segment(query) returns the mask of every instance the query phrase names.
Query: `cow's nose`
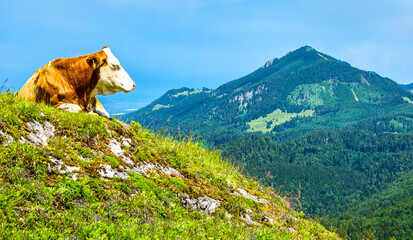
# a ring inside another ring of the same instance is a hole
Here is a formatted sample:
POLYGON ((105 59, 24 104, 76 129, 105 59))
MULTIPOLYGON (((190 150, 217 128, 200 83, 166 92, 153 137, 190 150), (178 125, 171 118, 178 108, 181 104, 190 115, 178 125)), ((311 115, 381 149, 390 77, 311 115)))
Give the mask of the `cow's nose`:
POLYGON ((135 83, 133 83, 132 90, 135 89, 135 83))

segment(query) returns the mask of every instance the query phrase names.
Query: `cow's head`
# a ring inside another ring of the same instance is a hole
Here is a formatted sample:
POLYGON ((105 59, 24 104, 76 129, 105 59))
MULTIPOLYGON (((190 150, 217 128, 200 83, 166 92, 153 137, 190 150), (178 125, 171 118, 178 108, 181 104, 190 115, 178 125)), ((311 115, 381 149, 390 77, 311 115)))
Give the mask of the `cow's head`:
POLYGON ((120 91, 129 92, 135 88, 135 84, 126 71, 122 67, 119 61, 112 53, 109 47, 103 47, 102 51, 104 56, 100 59, 88 59, 88 64, 92 66, 99 67, 100 76, 97 84, 91 95, 104 95, 104 96, 113 94, 120 91))

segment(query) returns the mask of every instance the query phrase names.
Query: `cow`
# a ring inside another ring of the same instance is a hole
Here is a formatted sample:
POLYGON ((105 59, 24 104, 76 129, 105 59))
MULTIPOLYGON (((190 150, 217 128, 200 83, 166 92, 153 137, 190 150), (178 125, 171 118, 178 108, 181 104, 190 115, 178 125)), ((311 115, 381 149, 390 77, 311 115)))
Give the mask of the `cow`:
POLYGON ((121 66, 119 61, 112 53, 109 47, 104 46, 102 50, 91 54, 70 58, 61 58, 53 60, 48 63, 43 67, 35 71, 33 75, 23 86, 18 93, 18 98, 35 102, 43 102, 59 109, 71 112, 86 112, 110 118, 110 116, 96 97, 96 95, 110 95, 120 91, 129 92, 135 89, 135 84, 126 71, 121 66))

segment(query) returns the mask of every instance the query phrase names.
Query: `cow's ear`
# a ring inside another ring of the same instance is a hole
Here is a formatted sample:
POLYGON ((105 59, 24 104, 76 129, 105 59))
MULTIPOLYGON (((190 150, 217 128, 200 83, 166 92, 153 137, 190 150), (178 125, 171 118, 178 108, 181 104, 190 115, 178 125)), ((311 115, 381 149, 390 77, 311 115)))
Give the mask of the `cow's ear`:
POLYGON ((86 61, 89 66, 93 68, 98 68, 100 65, 99 60, 95 57, 89 57, 85 59, 87 60, 86 61))

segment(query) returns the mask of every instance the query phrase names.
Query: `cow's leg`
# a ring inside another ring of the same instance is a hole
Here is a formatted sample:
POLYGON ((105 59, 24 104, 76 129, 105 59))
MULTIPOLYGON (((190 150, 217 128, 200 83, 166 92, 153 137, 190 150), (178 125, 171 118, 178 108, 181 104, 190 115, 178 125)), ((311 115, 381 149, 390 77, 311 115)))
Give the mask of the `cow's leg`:
POLYGON ((76 113, 83 112, 82 108, 79 106, 75 104, 68 103, 64 103, 60 105, 56 108, 69 112, 76 113))
POLYGON ((110 117, 109 113, 105 110, 103 106, 97 98, 95 98, 94 111, 95 112, 99 115, 102 116, 109 118, 110 118, 110 117))

